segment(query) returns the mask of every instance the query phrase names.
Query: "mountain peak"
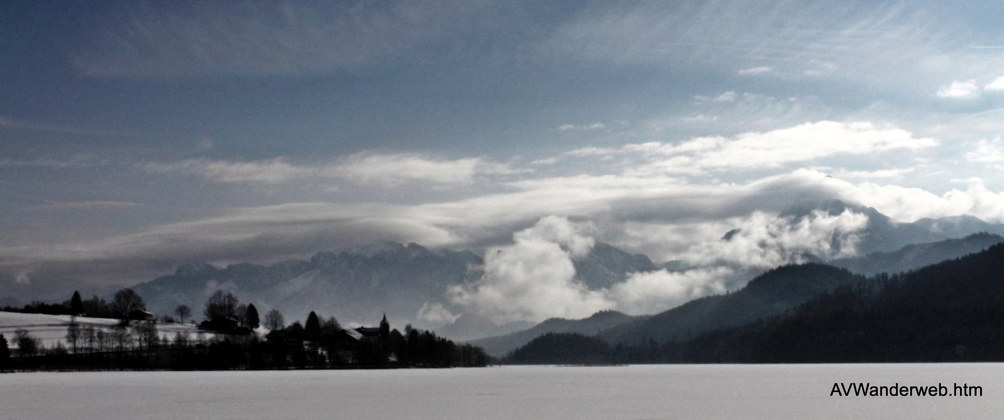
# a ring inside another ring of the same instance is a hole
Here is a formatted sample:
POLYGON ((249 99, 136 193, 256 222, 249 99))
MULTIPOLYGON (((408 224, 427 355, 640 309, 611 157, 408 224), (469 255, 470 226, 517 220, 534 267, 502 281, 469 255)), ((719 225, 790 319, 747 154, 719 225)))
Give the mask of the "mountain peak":
POLYGON ((213 266, 204 262, 191 262, 182 265, 177 268, 175 272, 175 276, 182 277, 189 277, 196 276, 216 271, 216 267, 213 266))

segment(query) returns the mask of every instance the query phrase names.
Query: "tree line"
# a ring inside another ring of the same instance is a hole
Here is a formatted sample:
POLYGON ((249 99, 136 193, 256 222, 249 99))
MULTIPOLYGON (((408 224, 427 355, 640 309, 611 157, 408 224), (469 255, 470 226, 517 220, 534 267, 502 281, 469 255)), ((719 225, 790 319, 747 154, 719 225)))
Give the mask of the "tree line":
MULTIPOLYGON (((457 344, 434 333, 406 326, 403 332, 391 327, 385 316, 378 327, 343 328, 334 317, 323 318, 311 311, 304 323, 296 321, 287 326, 283 314, 273 308, 261 316, 254 304, 244 304, 232 293, 218 290, 206 300, 196 335, 185 332, 162 334, 140 296, 130 289, 121 289, 108 303, 98 297, 82 301, 78 293, 62 304, 43 304, 36 302, 21 308, 3 308, 22 312, 42 308, 49 314, 72 315, 65 337, 66 346, 59 342, 47 348, 26 329, 17 329, 12 339, 15 349, 11 350, 6 337, 0 334, 0 369, 150 369, 165 370, 380 368, 487 366, 492 360, 482 349, 465 344, 457 344), (78 322, 77 315, 95 316, 88 308, 97 309, 96 314, 115 318, 120 321, 109 328, 78 322)), ((179 305, 173 312, 182 323, 193 315, 188 305, 179 305)), ((161 319, 174 321, 173 317, 165 316, 161 319)))

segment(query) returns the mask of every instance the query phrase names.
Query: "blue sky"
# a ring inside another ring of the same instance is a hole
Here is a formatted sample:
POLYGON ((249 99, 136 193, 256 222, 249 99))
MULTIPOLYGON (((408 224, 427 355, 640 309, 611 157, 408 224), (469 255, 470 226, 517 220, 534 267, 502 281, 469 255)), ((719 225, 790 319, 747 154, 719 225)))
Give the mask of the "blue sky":
POLYGON ((803 201, 836 198, 873 207, 901 221, 965 214, 1003 222, 1004 108, 1004 8, 995 2, 952 4, 944 2, 491 2, 223 2, 12 1, 0 4, 0 232, 0 282, 29 294, 57 285, 119 285, 147 280, 189 260, 267 262, 383 240, 412 241, 430 246, 477 249, 513 243, 513 235, 555 216, 587 228, 591 236, 664 261, 692 255, 733 226, 759 220, 803 201))

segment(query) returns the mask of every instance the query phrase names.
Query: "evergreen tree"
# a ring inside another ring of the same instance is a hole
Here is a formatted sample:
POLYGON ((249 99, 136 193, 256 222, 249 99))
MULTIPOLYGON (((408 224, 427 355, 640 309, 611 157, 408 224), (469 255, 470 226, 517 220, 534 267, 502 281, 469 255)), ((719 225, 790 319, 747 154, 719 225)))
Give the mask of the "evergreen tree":
POLYGON ((70 302, 70 315, 80 315, 84 313, 84 308, 82 300, 79 291, 75 291, 72 296, 70 302))
POLYGON ((309 314, 304 327, 304 333, 306 337, 312 339, 318 337, 320 333, 320 323, 319 319, 317 315, 313 310, 309 314))
POLYGON ((244 325, 248 328, 254 330, 260 326, 260 321, 258 312, 256 308, 253 304, 249 304, 245 312, 244 317, 244 325))
POLYGON ((0 334, 0 371, 10 365, 10 353, 7 341, 3 334, 0 334))

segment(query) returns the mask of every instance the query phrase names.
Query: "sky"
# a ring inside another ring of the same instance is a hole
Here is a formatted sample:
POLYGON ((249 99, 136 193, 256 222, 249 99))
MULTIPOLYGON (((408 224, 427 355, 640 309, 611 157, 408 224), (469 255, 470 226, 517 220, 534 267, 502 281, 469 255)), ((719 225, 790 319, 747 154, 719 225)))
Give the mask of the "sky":
MULTIPOLYGON (((660 262, 728 257, 762 267, 785 259, 773 249, 713 251, 711 243, 738 225, 764 234, 780 246, 827 254, 853 253, 853 244, 831 250, 825 236, 862 227, 856 215, 820 216, 792 227, 777 217, 785 208, 814 200, 837 199, 874 208, 900 222, 961 214, 1004 223, 1004 26, 1004 7, 997 2, 627 1, 274 1, 7 1, 0 6, 0 286, 23 298, 67 287, 111 287, 147 281, 189 261, 265 263, 381 241, 415 242, 429 247, 480 250, 503 247, 540 259, 544 248, 573 259, 587 245, 601 240, 660 262)), ((638 289, 589 291, 554 270, 520 276, 562 278, 564 290, 594 308, 653 299, 648 284, 699 295, 724 289, 710 265, 697 272, 642 273, 629 279, 638 289)), ((512 279, 511 261, 496 258, 480 284, 449 291, 456 305, 479 305, 497 275, 512 279)), ((494 311, 497 319, 527 316, 494 311)))

